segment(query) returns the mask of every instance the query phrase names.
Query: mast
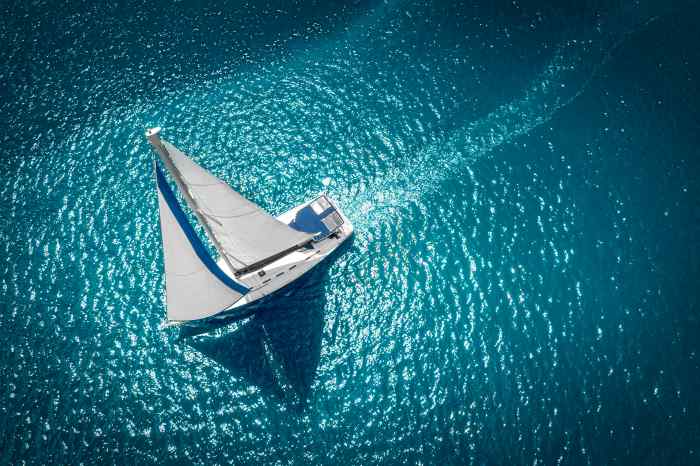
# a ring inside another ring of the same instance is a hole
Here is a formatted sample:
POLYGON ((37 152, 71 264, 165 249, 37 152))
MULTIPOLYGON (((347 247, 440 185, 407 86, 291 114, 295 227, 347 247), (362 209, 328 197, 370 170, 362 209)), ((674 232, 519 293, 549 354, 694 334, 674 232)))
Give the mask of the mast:
POLYGON ((170 155, 160 139, 160 127, 149 128, 145 133, 145 136, 156 152, 158 153, 159 157, 173 177, 180 191, 188 204, 192 209, 199 222, 203 227, 208 236, 223 259, 231 271, 235 272, 237 269, 231 262, 225 251, 210 228, 208 223, 204 218, 196 202, 190 193, 182 179, 180 172, 172 161, 170 155))

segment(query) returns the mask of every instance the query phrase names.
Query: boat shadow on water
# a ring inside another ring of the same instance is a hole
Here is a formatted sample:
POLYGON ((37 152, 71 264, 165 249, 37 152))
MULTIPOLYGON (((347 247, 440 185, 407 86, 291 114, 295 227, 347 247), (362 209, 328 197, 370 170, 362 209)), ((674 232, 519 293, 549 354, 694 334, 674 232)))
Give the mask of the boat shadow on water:
POLYGON ((200 327, 185 327, 180 332, 179 340, 229 371, 233 376, 259 388, 265 395, 277 398, 292 408, 303 410, 307 403, 320 358, 326 299, 324 287, 330 266, 342 252, 348 250, 351 240, 330 257, 289 287, 272 296, 243 315, 234 316, 224 321, 200 327), (229 326, 235 327, 229 331, 225 329, 229 326))

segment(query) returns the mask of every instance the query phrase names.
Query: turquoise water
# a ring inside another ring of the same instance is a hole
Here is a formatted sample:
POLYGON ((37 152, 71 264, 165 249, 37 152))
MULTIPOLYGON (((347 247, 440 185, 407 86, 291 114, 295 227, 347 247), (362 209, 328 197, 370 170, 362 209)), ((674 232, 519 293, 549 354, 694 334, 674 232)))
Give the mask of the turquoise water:
POLYGON ((48 2, 0 6, 0 125, 2 182, 0 289, 2 354, 0 463, 239 464, 691 464, 699 462, 698 294, 700 218, 698 156, 700 128, 696 7, 650 2, 595 3, 570 8, 535 2, 427 3, 418 1, 215 4, 128 1, 99 6, 87 2, 56 6, 48 2), (164 136, 257 203, 277 214, 319 192, 323 177, 332 177, 330 192, 356 226, 355 242, 298 289, 251 318, 197 337, 158 329, 164 315, 162 258, 155 192, 144 128, 162 125, 164 136))

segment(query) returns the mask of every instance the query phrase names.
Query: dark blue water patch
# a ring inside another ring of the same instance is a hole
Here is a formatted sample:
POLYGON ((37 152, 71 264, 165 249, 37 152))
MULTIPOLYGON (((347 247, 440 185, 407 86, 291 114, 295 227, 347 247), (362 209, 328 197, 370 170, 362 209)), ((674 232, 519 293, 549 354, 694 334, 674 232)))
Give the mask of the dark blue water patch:
POLYGON ((698 180, 698 54, 694 32, 695 6, 654 2, 587 2, 564 6, 536 2, 410 2, 181 3, 48 4, 2 5, 0 86, 1 194, 0 331, 3 337, 0 463, 228 463, 667 464, 697 463, 698 427, 698 302, 700 199, 698 180), (331 176, 330 194, 356 224, 356 241, 313 280, 257 314, 197 336, 159 330, 164 314, 162 259, 155 190, 144 126, 163 125, 165 136, 247 196, 277 214, 318 194, 322 177, 331 176))

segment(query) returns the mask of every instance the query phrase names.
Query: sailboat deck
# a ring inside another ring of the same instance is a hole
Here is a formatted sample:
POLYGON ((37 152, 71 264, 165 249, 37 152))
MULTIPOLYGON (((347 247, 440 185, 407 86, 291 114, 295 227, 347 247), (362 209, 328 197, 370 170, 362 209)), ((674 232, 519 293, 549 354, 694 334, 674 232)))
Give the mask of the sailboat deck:
MULTIPOLYGON (((239 281, 251 289, 249 293, 231 307, 233 309, 250 303, 270 294, 291 283, 310 270, 322 260, 328 256, 353 234, 353 227, 349 220, 336 208, 334 203, 324 195, 310 202, 299 205, 277 217, 282 222, 290 226, 301 217, 305 220, 309 215, 306 209, 319 210, 318 206, 314 206, 321 198, 329 207, 314 215, 323 219, 335 214, 338 218, 338 226, 332 229, 325 228, 321 231, 310 231, 314 233, 319 233, 316 240, 307 247, 296 250, 255 271, 235 277, 239 281)), ((217 263, 223 271, 233 278, 233 273, 221 257, 217 263)))

